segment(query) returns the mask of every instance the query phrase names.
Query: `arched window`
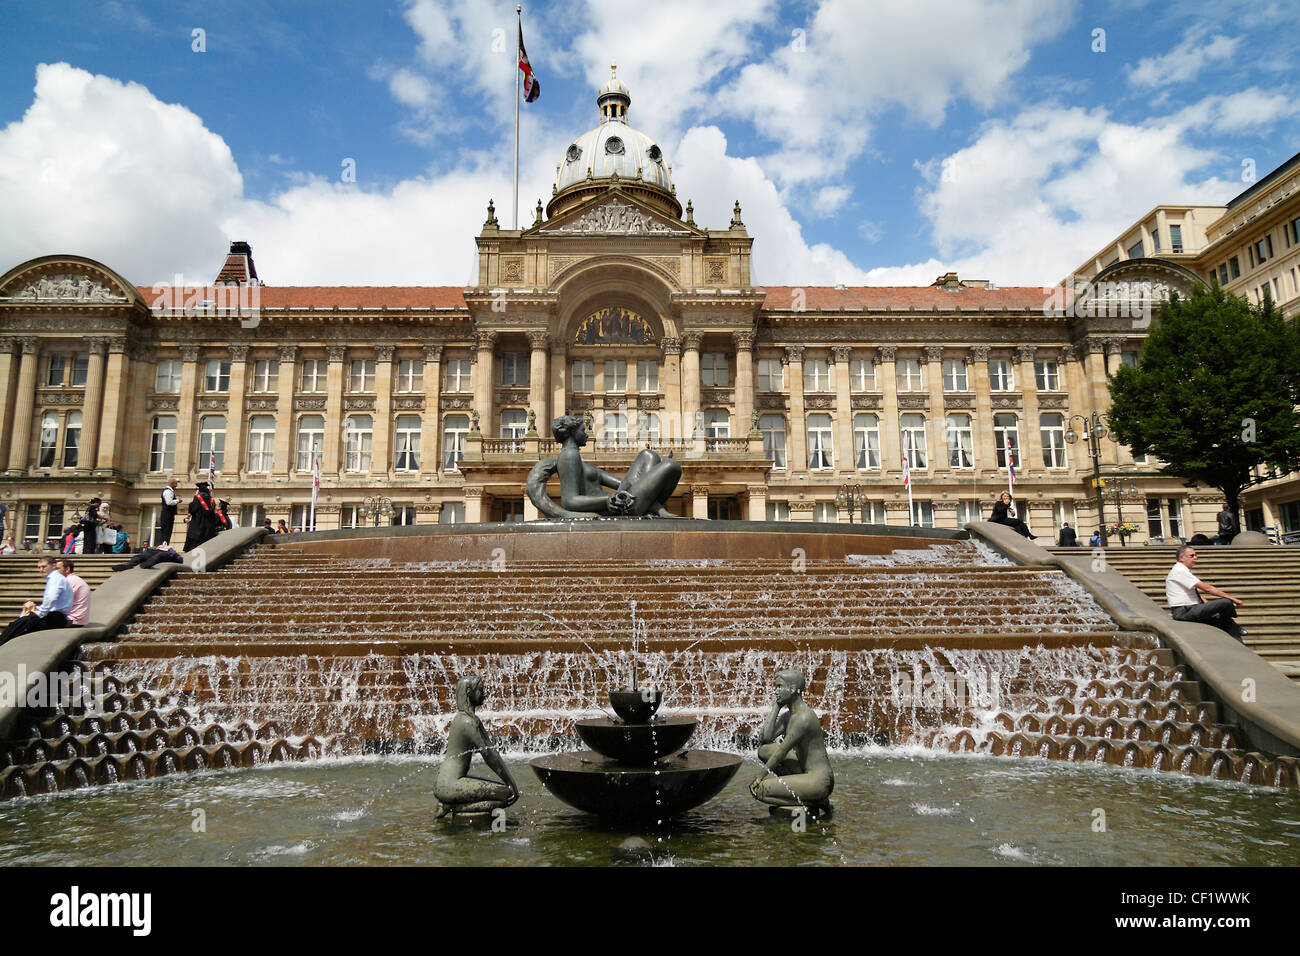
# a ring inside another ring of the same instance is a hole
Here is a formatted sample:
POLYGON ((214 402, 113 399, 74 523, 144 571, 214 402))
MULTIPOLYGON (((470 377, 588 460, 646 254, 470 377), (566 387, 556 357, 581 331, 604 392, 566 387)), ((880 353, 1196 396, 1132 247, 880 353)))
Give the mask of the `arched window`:
POLYGON ((269 473, 273 465, 275 437, 275 418, 271 416, 255 416, 250 421, 249 430, 247 471, 251 473, 269 473))
POLYGON ((815 414, 808 417, 807 424, 808 466, 811 470, 830 470, 833 466, 833 427, 831 416, 823 414, 815 414))
POLYGON ((153 419, 151 431, 150 456, 149 470, 153 472, 171 471, 174 467, 177 421, 176 416, 160 416, 153 419))
POLYGON ((69 413, 65 427, 63 447, 63 466, 71 468, 78 466, 80 437, 83 418, 81 411, 73 411, 69 413))
POLYGON ((1041 413, 1040 418, 1040 433, 1044 465, 1049 468, 1065 468, 1067 464, 1063 416, 1058 413, 1041 413))
POLYGON ((703 415, 704 437, 709 438, 730 438, 730 412, 726 409, 713 408, 704 410, 703 415))
POLYGON ((900 415, 900 433, 902 454, 907 457, 910 469, 924 469, 928 467, 928 459, 925 416, 917 413, 900 415))
POLYGON ((315 415, 306 415, 299 420, 298 429, 297 450, 295 467, 297 472, 310 473, 314 470, 312 458, 313 452, 320 453, 323 448, 324 430, 324 417, 315 415))
POLYGON ((211 457, 215 471, 223 471, 226 434, 226 418, 222 416, 207 416, 201 419, 200 426, 198 458, 195 472, 208 472, 211 457))
POLYGON ((42 415, 38 466, 44 468, 53 468, 56 460, 58 441, 59 419, 58 412, 48 411, 42 415))
POLYGON ((419 469, 421 421, 418 415, 403 415, 396 419, 396 454, 394 467, 396 471, 414 472, 419 469))
POLYGON ((855 467, 859 469, 880 469, 880 441, 878 417, 873 414, 857 414, 853 418, 855 467))
POLYGON ((346 445, 345 471, 368 472, 371 467, 371 458, 373 435, 373 419, 369 416, 353 416, 348 419, 345 431, 346 445))
POLYGON ((950 468, 973 469, 973 436, 971 416, 963 413, 951 413, 946 418, 946 436, 950 468))
POLYGON ((1006 413, 1000 413, 994 415, 994 433, 998 468, 1007 468, 1007 450, 1011 449, 1014 462, 1017 467, 1024 467, 1019 447, 1018 420, 1016 414, 1006 413))
POLYGON ((469 417, 464 415, 450 415, 445 418, 444 425, 444 470, 449 471, 456 471, 458 462, 462 459, 469 430, 469 417))
POLYGON ((773 460, 773 469, 785 469, 787 465, 786 438, 786 422, 784 416, 777 414, 767 414, 760 417, 760 431, 763 438, 764 452, 765 456, 773 460))

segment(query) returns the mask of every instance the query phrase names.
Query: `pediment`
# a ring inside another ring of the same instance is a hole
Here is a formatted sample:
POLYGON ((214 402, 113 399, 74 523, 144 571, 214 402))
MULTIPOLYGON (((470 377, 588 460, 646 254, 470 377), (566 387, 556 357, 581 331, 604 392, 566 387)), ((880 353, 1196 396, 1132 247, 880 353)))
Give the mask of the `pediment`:
POLYGON ((74 256, 49 256, 23 263, 0 278, 0 304, 66 305, 73 304, 130 304, 140 300, 137 290, 111 269, 93 260, 74 256))
POLYGON ((613 189, 527 233, 539 236, 643 236, 681 237, 699 235, 697 230, 659 214, 636 200, 613 189))
POLYGON ((1079 303, 1094 300, 1100 302, 1144 300, 1153 303, 1166 302, 1172 292, 1176 292, 1185 298, 1196 284, 1203 284, 1203 280, 1193 272, 1177 263, 1151 258, 1140 258, 1117 262, 1099 272, 1089 283, 1079 283, 1079 303))

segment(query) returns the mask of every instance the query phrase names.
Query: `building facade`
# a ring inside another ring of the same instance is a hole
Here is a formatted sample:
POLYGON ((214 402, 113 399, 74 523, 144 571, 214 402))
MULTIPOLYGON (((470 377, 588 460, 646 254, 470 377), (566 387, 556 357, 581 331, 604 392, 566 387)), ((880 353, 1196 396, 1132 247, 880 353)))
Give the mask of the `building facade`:
MULTIPOLYGON (((199 288, 137 287, 102 263, 74 255, 45 256, 17 265, 0 278, 0 491, 17 538, 41 541, 69 525, 91 496, 103 498, 138 543, 152 538, 165 481, 175 474, 187 495, 213 465, 218 493, 241 525, 281 520, 295 528, 310 526, 314 459, 321 470, 314 527, 531 519, 538 516, 522 489, 532 464, 556 451, 548 422, 563 412, 590 416, 593 439, 584 456, 618 472, 647 444, 681 461, 684 474, 669 508, 684 517, 958 526, 984 516, 1008 482, 1007 449, 1017 469, 1017 496, 1033 530, 1045 538, 1069 520, 1086 537, 1099 521, 1087 443, 1066 441, 1081 419, 1108 406, 1107 375, 1139 352, 1145 326, 1031 287, 1004 288, 947 274, 926 287, 757 287, 749 269, 752 243, 738 202, 725 229, 705 228, 678 201, 667 159, 653 139, 628 125, 629 93, 615 78, 598 93, 600 124, 568 146, 549 202, 527 229, 502 230, 491 203, 478 237, 478 284, 458 287, 278 287, 259 278, 248 243, 234 242, 213 283, 199 288), (902 478, 905 456, 910 469, 913 511, 902 478)), ((1131 485, 1105 501, 1106 518, 1139 522, 1138 539, 1212 532, 1218 494, 1189 489, 1103 438, 1097 470, 1131 485)), ((1164 287, 1189 289, 1194 273, 1169 264, 1164 287)))

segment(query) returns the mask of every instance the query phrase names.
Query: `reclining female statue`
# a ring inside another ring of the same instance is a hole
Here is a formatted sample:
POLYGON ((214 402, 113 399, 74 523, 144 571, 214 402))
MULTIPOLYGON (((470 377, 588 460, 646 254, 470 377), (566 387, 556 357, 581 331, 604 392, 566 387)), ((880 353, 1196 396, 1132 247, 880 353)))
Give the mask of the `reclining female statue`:
POLYGON ((525 490, 540 512, 552 518, 641 517, 649 515, 668 518, 676 517, 667 510, 666 505, 682 475, 681 465, 671 458, 666 460, 649 448, 642 450, 635 458, 625 477, 619 477, 582 461, 580 448, 588 442, 584 418, 567 414, 553 420, 553 435, 562 448, 556 458, 543 459, 530 471, 525 490), (550 476, 559 473, 561 498, 559 506, 547 495, 546 486, 550 476), (611 495, 604 488, 615 489, 611 495))
POLYGON ((457 712, 449 728, 445 758, 439 768, 433 791, 440 804, 438 818, 450 813, 486 813, 512 805, 519 797, 519 789, 506 765, 491 742, 475 710, 487 697, 481 677, 469 675, 459 678, 455 690, 457 712), (476 752, 500 780, 470 775, 469 769, 476 752))
POLYGON ((806 687, 805 675, 799 670, 789 670, 778 673, 773 706, 758 732, 760 746, 757 754, 765 769, 751 784, 750 791, 755 798, 774 807, 804 807, 816 814, 830 809, 829 797, 834 787, 834 778, 826 750, 823 732, 816 713, 804 701, 802 695, 806 687))

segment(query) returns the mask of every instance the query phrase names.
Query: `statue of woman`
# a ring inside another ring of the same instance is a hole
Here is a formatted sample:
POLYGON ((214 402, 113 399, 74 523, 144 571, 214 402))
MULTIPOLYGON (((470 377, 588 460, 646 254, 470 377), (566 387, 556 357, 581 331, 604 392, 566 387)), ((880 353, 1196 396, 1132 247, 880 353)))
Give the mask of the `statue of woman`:
POLYGON ((750 793, 761 802, 777 807, 804 807, 820 813, 829 807, 829 797, 834 787, 834 778, 827 754, 823 733, 817 715, 802 698, 807 683, 801 670, 789 670, 778 673, 772 709, 758 732, 760 747, 757 755, 765 770, 750 785, 750 793))
POLYGON ((519 799, 519 789, 507 766, 491 743, 483 724, 474 711, 487 697, 481 677, 469 675, 460 678, 456 686, 456 714, 449 728, 445 758, 439 768, 433 791, 441 806, 438 817, 451 813, 486 813, 509 806, 519 799), (470 775, 469 770, 475 752, 479 754, 499 780, 470 775))

